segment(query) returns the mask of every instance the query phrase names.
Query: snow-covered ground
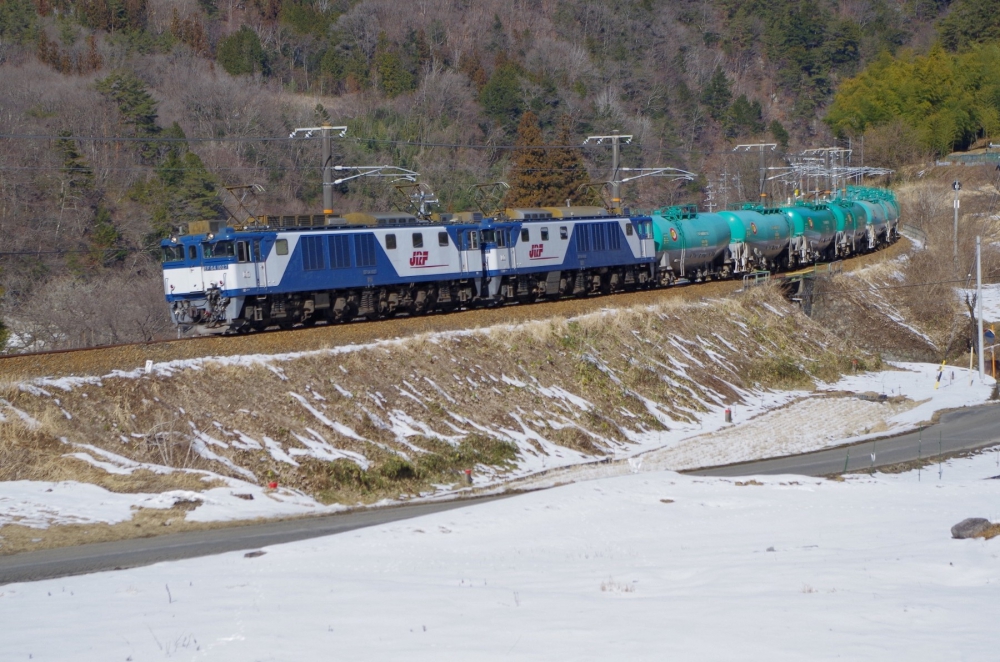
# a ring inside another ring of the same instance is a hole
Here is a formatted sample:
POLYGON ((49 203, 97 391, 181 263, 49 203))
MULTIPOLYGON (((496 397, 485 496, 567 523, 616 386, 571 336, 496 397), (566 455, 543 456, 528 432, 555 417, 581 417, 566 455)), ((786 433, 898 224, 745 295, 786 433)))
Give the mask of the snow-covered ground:
MULTIPOLYGON (((698 422, 672 426, 671 431, 648 433, 633 446, 617 455, 618 460, 640 455, 646 468, 679 470, 800 453, 906 431, 931 420, 936 411, 980 404, 988 400, 993 381, 982 384, 966 369, 946 366, 939 388, 935 388, 938 365, 901 363, 891 370, 846 376, 837 382, 821 386, 817 392, 771 392, 759 394, 733 410, 733 425, 726 424, 722 406, 699 414, 698 422), (820 397, 829 393, 882 394, 902 401, 880 403, 861 400, 852 396, 820 397)), ((11 522, 42 529, 52 524, 107 522, 113 524, 130 519, 134 508, 169 508, 179 501, 201 501, 185 518, 192 521, 213 521, 323 513, 344 509, 343 505, 325 506, 304 493, 284 488, 269 490, 255 483, 200 470, 206 479, 222 480, 227 485, 200 492, 175 490, 161 494, 113 493, 87 483, 49 483, 24 481, 0 483, 0 527, 11 522)), ((528 465, 505 477, 485 473, 477 476, 477 488, 497 487, 514 478, 527 478, 535 486, 629 472, 628 465, 580 465, 592 458, 558 446, 561 457, 549 456, 547 463, 529 457, 528 465), (540 469, 547 469, 543 477, 531 479, 540 469)), ((66 442, 73 455, 113 473, 127 473, 142 468, 163 473, 177 470, 162 465, 140 464, 95 446, 66 442)), ((424 499, 449 498, 457 492, 444 488, 424 499)), ((7 406, 8 415, 23 415, 7 406)), ((6 410, 0 400, 0 418, 6 410)))
POLYGON ((232 553, 129 570, 0 587, 0 660, 242 660, 365 659, 409 660, 477 659, 597 659, 810 660, 822 659, 995 660, 1000 642, 994 615, 1000 599, 1000 540, 953 540, 949 527, 968 516, 1000 519, 1000 490, 998 449, 971 458, 951 460, 938 472, 850 477, 845 483, 791 476, 758 477, 754 483, 651 472, 571 485, 331 537, 269 547, 261 557, 232 553))
MULTIPOLYGON (((986 284, 982 286, 982 306, 983 318, 987 323, 1000 321, 1000 284, 986 284)), ((975 287, 969 290, 960 288, 956 290, 959 298, 964 301, 965 296, 968 294, 975 296, 975 287)), ((976 310, 977 316, 980 308, 980 307, 977 303, 976 310)))

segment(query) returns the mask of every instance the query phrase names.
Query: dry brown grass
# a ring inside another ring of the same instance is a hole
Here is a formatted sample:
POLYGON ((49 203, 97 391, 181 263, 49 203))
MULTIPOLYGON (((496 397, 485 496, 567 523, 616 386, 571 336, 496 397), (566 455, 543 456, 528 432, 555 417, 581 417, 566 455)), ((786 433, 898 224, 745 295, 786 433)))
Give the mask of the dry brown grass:
POLYGON ((979 536, 976 537, 981 537, 988 540, 998 536, 1000 536, 1000 523, 991 523, 989 527, 979 536))
MULTIPOLYGON (((171 533, 210 529, 238 525, 232 523, 213 523, 189 522, 184 518, 189 506, 182 506, 169 509, 136 509, 131 520, 114 524, 99 523, 62 525, 39 529, 13 524, 0 527, 0 556, 54 548, 149 537, 171 533)), ((238 524, 244 525, 252 522, 244 521, 238 524)))
POLYGON ((142 462, 237 475, 224 466, 199 455, 192 439, 205 434, 228 445, 210 449, 253 472, 259 482, 275 480, 285 486, 301 489, 326 502, 358 503, 425 492, 433 485, 461 483, 464 469, 486 464, 501 474, 513 468, 514 447, 501 441, 507 430, 520 434, 522 424, 542 438, 598 459, 627 440, 623 430, 662 430, 665 424, 647 410, 645 401, 653 401, 670 420, 689 421, 708 408, 739 402, 739 390, 756 386, 809 388, 814 379, 830 380, 853 368, 878 367, 878 358, 860 352, 789 306, 775 288, 763 287, 729 299, 688 302, 673 300, 570 319, 558 318, 496 327, 469 335, 422 336, 395 343, 338 354, 323 353, 265 366, 207 363, 166 377, 108 378, 67 391, 49 387, 49 395, 8 390, 6 399, 41 422, 37 430, 17 429, 23 443, 6 443, 15 473, 35 479, 80 479, 127 491, 153 491, 197 482, 190 474, 155 475, 148 472, 114 478, 64 454, 77 449, 57 440, 91 444, 142 462), (321 438, 336 448, 364 455, 370 464, 366 471, 346 459, 333 462, 297 455, 298 467, 274 459, 267 451, 236 448, 240 433, 260 442, 268 436, 289 451, 304 448, 298 437, 321 438), (343 435, 323 423, 290 393, 301 395, 325 417, 353 430, 362 440, 343 435), (396 435, 403 425, 417 427, 404 439, 396 435), (544 395, 541 389, 560 389, 571 396, 544 395), (585 409, 572 404, 573 397, 590 402, 585 409))

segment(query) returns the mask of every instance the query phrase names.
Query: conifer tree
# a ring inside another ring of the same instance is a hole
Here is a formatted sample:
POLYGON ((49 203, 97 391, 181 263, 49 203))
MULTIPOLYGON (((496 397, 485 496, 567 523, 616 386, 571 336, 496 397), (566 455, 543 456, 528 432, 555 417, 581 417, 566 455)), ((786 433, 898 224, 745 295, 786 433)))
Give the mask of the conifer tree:
POLYGON ((505 202, 508 207, 562 206, 579 194, 579 186, 587 181, 588 176, 578 149, 569 146, 573 141, 570 117, 565 116, 561 119, 556 145, 547 146, 542 137, 537 117, 529 110, 522 117, 518 128, 517 141, 518 150, 513 159, 509 190, 505 202))
POLYGON ((89 231, 89 256, 92 264, 107 267, 124 260, 126 253, 122 245, 122 237, 120 232, 113 222, 109 210, 103 205, 98 205, 93 224, 89 231))
POLYGON ((78 149, 76 141, 71 138, 72 134, 69 130, 61 130, 57 133, 59 137, 56 143, 56 148, 64 160, 62 170, 66 176, 69 189, 79 191, 90 191, 93 185, 93 173, 78 149))
POLYGON ((397 49, 389 43, 385 31, 379 33, 374 58, 374 68, 378 75, 380 85, 384 93, 391 98, 413 89, 413 78, 410 72, 404 67, 402 59, 397 49))
MULTIPOLYGON (((117 105, 121 123, 134 127, 134 135, 141 137, 153 137, 161 131, 157 123, 157 102, 146 90, 144 83, 130 72, 116 72, 97 82, 97 90, 117 105)), ((157 148, 154 143, 144 142, 140 144, 140 153, 144 160, 151 160, 156 157, 157 148)))
POLYGON ((730 84, 721 66, 718 66, 715 71, 709 83, 704 89, 701 97, 701 101, 708 109, 710 116, 718 121, 722 120, 732 100, 732 96, 730 84))
POLYGON ((549 158, 551 178, 551 187, 547 198, 550 204, 561 206, 581 196, 580 186, 588 182, 589 177, 579 149, 574 146, 578 141, 574 139, 572 128, 572 118, 568 115, 563 115, 560 119, 556 141, 557 148, 549 150, 549 158))
POLYGON ((510 188, 505 198, 505 204, 509 207, 534 207, 540 205, 544 187, 543 172, 548 165, 546 151, 537 116, 530 110, 522 115, 518 126, 516 142, 517 149, 513 158, 510 179, 510 188))

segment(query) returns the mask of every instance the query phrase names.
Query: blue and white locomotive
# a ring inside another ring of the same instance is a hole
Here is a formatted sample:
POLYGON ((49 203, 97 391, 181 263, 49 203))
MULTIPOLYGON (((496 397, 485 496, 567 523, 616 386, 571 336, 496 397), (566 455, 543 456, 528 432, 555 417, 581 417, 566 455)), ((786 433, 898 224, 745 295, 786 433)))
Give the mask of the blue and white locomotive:
POLYGON ((346 321, 361 317, 376 319, 403 313, 411 315, 469 307, 634 289, 653 285, 657 258, 650 217, 616 216, 596 207, 512 209, 494 219, 467 212, 429 221, 402 213, 348 214, 343 217, 262 217, 244 228, 210 228, 209 223, 191 224, 193 232, 162 241, 164 287, 174 323, 212 333, 243 332, 277 326, 346 321))

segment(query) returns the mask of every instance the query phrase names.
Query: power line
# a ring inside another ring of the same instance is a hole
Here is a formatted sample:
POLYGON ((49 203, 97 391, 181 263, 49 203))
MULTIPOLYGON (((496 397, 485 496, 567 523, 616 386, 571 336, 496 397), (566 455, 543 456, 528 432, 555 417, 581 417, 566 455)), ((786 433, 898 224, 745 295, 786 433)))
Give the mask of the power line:
MULTIPOLYGON (((155 136, 136 137, 132 136, 66 136, 39 134, 0 134, 0 139, 21 140, 36 140, 55 141, 66 140, 92 142, 186 143, 223 142, 243 143, 248 142, 272 142, 292 144, 305 142, 303 138, 250 136, 246 137, 204 137, 186 138, 155 136)), ((594 145, 577 144, 563 145, 513 145, 457 143, 441 143, 418 141, 394 140, 351 136, 342 140, 358 143, 369 143, 419 147, 434 147, 464 149, 506 150, 593 149, 594 145)))
POLYGON ((906 289, 920 287, 961 283, 965 283, 967 279, 956 279, 899 285, 873 286, 865 288, 849 290, 830 290, 815 292, 811 295, 815 297, 833 295, 844 295, 854 293, 869 293, 887 290, 906 289))

